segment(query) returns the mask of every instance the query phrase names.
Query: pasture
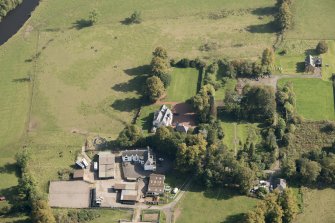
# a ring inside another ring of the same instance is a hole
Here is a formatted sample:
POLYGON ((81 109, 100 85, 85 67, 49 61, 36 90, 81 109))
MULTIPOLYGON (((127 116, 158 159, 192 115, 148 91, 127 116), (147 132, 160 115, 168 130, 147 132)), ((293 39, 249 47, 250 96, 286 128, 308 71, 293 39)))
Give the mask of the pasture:
POLYGON ((335 7, 335 2, 331 0, 319 0, 317 5, 314 0, 305 0, 303 1, 294 1, 293 4, 294 26, 293 30, 289 31, 286 38, 293 39, 313 39, 317 40, 322 39, 335 39, 335 30, 329 27, 333 27, 333 22, 335 18, 333 11, 335 7))
POLYGON ((325 189, 309 189, 305 192, 303 197, 304 199, 304 209, 303 213, 299 214, 297 218, 296 223, 304 223, 325 222, 330 222, 328 223, 334 222, 335 216, 334 210, 335 206, 335 202, 334 198, 335 194, 335 190, 331 188, 325 189))
POLYGON ((294 91, 296 95, 296 102, 297 112, 305 118, 309 120, 335 120, 334 100, 333 87, 331 82, 318 79, 296 78, 290 79, 281 79, 278 83, 280 87, 287 82, 292 82, 294 91))
POLYGON ((191 188, 191 190, 185 194, 185 197, 181 201, 176 212, 179 213, 176 217, 176 223, 187 223, 191 222, 198 223, 233 222, 241 222, 241 217, 250 210, 253 209, 257 202, 257 199, 251 198, 246 196, 242 196, 228 189, 217 189, 205 191, 199 188, 191 188))
MULTIPOLYGON (((238 0, 217 1, 183 0, 173 4, 170 0, 154 1, 139 0, 135 2, 130 0, 118 1, 114 0, 92 1, 61 0, 57 1, 42 1, 28 21, 16 35, 0 48, 0 65, 3 72, 0 76, 1 94, 0 146, 1 153, 0 162, 2 180, 0 190, 7 189, 17 184, 17 179, 12 168, 17 150, 25 143, 30 149, 34 160, 32 168, 39 181, 41 188, 47 192, 47 180, 58 179, 57 170, 64 168, 69 168, 73 163, 75 155, 83 143, 83 136, 71 133, 76 132, 107 135, 114 139, 125 125, 131 121, 137 108, 141 105, 141 91, 151 58, 153 49, 158 46, 164 46, 172 58, 199 58, 206 59, 219 57, 240 58, 258 58, 264 48, 271 46, 275 39, 275 32, 270 24, 273 20, 272 11, 276 0, 238 0), (121 22, 135 10, 142 11, 143 23, 136 25, 126 25, 121 22), (89 14, 93 7, 99 11, 99 19, 97 24, 91 27, 84 26, 89 14), (205 43, 213 43, 218 47, 205 51, 198 50, 205 43), (210 17, 214 14, 220 14, 223 9, 230 13, 227 17, 216 19, 210 17), (28 135, 24 134, 26 129, 30 129, 28 135), (26 80, 30 76, 34 82, 26 80), (30 102, 32 107, 30 116, 30 102)), ((179 95, 170 94, 178 99, 179 95)), ((190 94, 186 92, 182 99, 190 94)))
POLYGON ((171 83, 169 87, 167 89, 167 98, 163 99, 166 101, 177 102, 182 102, 187 100, 194 96, 197 92, 197 86, 199 74, 199 71, 193 68, 187 68, 183 69, 179 68, 173 68, 172 72, 171 73, 171 83))

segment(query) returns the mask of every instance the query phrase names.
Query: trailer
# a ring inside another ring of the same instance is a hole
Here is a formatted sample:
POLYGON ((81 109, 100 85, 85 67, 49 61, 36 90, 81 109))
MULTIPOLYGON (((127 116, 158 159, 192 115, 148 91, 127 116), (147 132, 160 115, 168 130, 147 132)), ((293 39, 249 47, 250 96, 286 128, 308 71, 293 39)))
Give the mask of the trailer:
POLYGON ((82 162, 81 161, 76 161, 76 164, 83 169, 86 167, 82 164, 82 162))
POLYGON ((85 168, 87 168, 89 165, 85 158, 81 158, 83 159, 81 160, 85 168))

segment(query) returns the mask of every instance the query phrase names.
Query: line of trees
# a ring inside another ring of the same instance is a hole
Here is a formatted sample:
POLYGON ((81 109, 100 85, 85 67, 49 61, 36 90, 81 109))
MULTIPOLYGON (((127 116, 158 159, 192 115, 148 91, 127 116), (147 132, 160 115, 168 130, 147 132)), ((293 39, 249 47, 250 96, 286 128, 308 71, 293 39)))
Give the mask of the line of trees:
POLYGON ((282 194, 275 190, 274 193, 271 193, 267 196, 260 202, 259 202, 254 210, 248 212, 246 219, 246 223, 293 223, 298 213, 298 207, 296 197, 291 189, 285 189, 282 194))
POLYGON ((293 0, 277 0, 277 5, 279 10, 276 18, 277 24, 281 32, 285 32, 287 30, 291 29, 293 25, 293 16, 291 11, 292 3, 293 0))
POLYGON ((41 192, 38 190, 37 183, 36 179, 31 175, 29 168, 29 162, 31 158, 26 148, 20 152, 16 155, 17 164, 20 168, 21 176, 19 179, 18 192, 17 198, 18 200, 13 208, 16 208, 16 210, 27 211, 25 212, 31 213, 31 218, 33 222, 40 223, 56 223, 56 221, 52 211, 48 204, 47 200, 44 199, 41 192))
POLYGON ((8 12, 14 9, 20 4, 22 3, 22 0, 0 0, 0 22, 8 13, 8 12))
POLYGON ((151 70, 150 77, 147 78, 144 92, 145 94, 151 102, 154 102, 158 100, 165 92, 166 88, 170 85, 171 79, 171 75, 169 74, 170 68, 170 64, 167 52, 164 48, 160 47, 157 47, 152 54, 153 54, 153 57, 150 66, 151 66, 151 70))

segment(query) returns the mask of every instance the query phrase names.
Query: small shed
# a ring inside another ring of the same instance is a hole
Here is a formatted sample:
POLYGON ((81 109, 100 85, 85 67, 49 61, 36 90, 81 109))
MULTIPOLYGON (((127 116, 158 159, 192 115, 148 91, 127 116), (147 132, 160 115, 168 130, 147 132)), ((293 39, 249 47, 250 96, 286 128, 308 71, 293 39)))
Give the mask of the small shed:
POLYGON ((180 132, 187 133, 189 129, 189 127, 183 124, 178 123, 175 128, 176 131, 180 132))

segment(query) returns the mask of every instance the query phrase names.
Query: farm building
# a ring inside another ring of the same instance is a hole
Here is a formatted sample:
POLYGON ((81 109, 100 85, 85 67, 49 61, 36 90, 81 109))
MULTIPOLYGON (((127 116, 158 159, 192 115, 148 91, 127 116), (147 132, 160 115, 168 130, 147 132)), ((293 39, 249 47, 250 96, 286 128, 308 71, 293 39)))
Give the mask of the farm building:
POLYGON ((152 174, 149 176, 149 180, 148 189, 146 195, 149 196, 158 196, 163 194, 164 192, 164 185, 165 177, 164 175, 156 174, 152 174))
POLYGON ((282 192, 283 191, 286 189, 287 185, 286 180, 284 179, 278 178, 274 180, 272 186, 275 189, 277 189, 282 192))
POLYGON ((138 199, 138 194, 137 190, 122 190, 120 199, 122 203, 127 203, 132 204, 136 203, 136 202, 138 199))
POLYGON ((99 155, 99 166, 98 170, 99 178, 114 178, 115 174, 115 157, 111 152, 107 152, 106 151, 102 152, 99 152, 98 157, 99 155))
POLYGON ((89 183, 82 181, 51 181, 49 188, 49 204, 51 207, 72 208, 86 208, 90 207, 91 188, 89 183))

